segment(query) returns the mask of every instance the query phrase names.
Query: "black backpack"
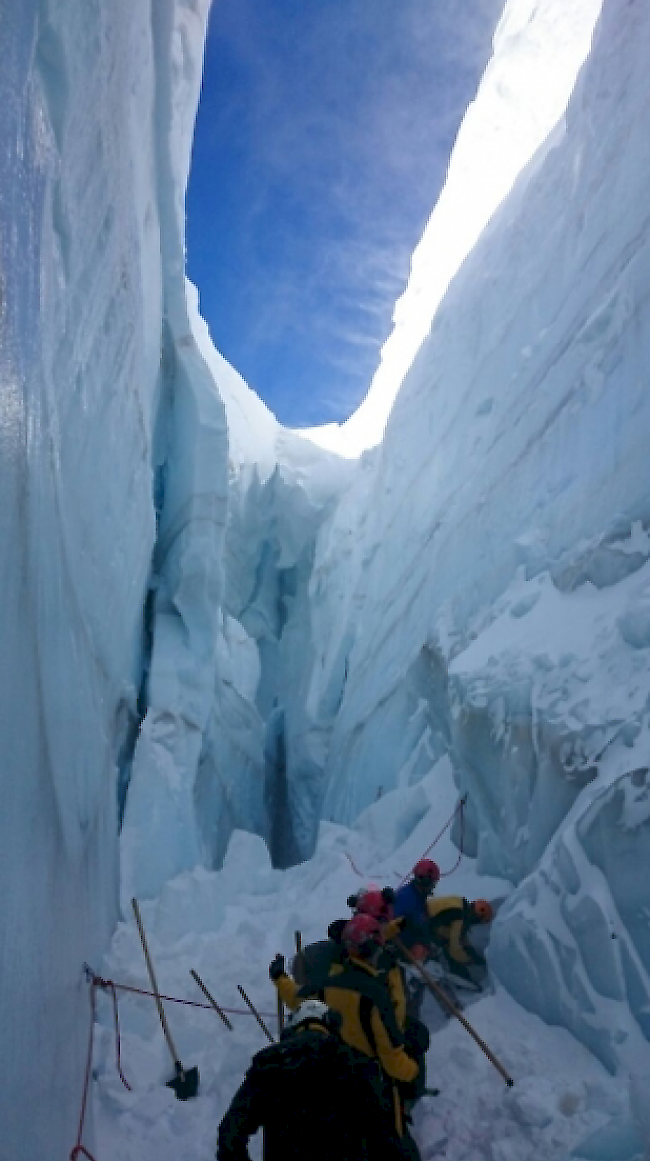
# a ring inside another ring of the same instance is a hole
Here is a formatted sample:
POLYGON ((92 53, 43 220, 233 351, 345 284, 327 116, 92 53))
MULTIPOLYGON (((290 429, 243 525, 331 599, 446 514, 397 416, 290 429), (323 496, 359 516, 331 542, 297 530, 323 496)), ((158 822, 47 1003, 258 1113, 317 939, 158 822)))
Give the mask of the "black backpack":
POLYGON ((322 981, 327 979, 331 966, 335 963, 340 962, 341 946, 328 939, 305 946, 294 958, 291 965, 291 973, 295 981, 299 986, 303 995, 316 994, 322 987, 322 981), (313 988, 313 992, 308 991, 313 988))
POLYGON ((376 1064, 342 1043, 338 1038, 307 1030, 296 1035, 285 1035, 280 1042, 264 1049, 255 1056, 251 1070, 257 1086, 261 1086, 267 1111, 267 1157, 272 1161, 289 1161, 317 1154, 321 1145, 325 1155, 340 1158, 344 1161, 373 1161, 380 1156, 392 1157, 392 1110, 385 1097, 383 1080, 376 1064))

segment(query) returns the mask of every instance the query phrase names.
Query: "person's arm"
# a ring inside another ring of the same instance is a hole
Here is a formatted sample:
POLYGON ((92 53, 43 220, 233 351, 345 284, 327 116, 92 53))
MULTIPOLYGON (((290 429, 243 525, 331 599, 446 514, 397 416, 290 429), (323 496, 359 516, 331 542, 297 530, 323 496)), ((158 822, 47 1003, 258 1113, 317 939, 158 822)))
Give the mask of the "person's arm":
POLYGON ((406 1021, 406 1013, 407 1005, 402 972, 401 967, 395 966, 388 971, 387 976, 388 987, 398 1027, 403 1031, 406 1021))
POLYGON ((393 1044, 388 1033, 377 1008, 373 1007, 371 1015, 371 1025, 379 1060, 385 1072, 394 1080, 410 1082, 417 1077, 419 1070, 417 1063, 407 1054, 402 1046, 393 1044))
POLYGON ((249 1069, 219 1126, 216 1155, 217 1161, 251 1161, 247 1146, 249 1138, 260 1128, 262 1121, 259 1091, 253 1075, 249 1069))
POLYGON ((284 957, 278 954, 272 962, 269 968, 269 975, 277 990, 284 1004, 292 1011, 296 1010, 299 1006, 300 1002, 299 994, 299 985, 286 973, 284 957))

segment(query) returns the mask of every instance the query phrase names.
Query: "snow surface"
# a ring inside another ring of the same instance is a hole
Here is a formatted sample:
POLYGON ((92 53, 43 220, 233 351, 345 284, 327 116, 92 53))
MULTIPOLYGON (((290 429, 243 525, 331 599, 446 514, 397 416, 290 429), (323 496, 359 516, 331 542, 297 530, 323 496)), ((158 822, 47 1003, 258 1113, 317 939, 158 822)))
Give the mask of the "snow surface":
MULTIPOLYGON (((263 840, 237 830, 231 838, 222 871, 195 870, 169 882, 156 901, 143 905, 143 917, 162 992, 195 1001, 204 999, 188 973, 194 967, 221 1005, 245 1012, 231 1017, 233 1032, 227 1031, 213 1012, 168 1003, 165 1010, 184 1065, 200 1067, 201 1087, 198 1099, 181 1104, 164 1085, 172 1068, 152 999, 120 993, 123 1071, 134 1091, 126 1092, 116 1072, 112 1008, 107 998, 101 1002, 101 1024, 95 1056, 95 1099, 98 1160, 119 1157, 121 1161, 203 1161, 213 1157, 217 1126, 253 1055, 267 1040, 242 1003, 236 985, 241 984, 276 1035, 275 990, 268 980, 267 965, 279 950, 291 957, 296 929, 306 942, 322 938, 329 921, 348 913, 343 900, 364 881, 396 882, 447 823, 455 798, 448 760, 444 758, 430 775, 408 793, 394 792, 367 810, 352 829, 323 822, 316 854, 310 861, 286 871, 272 870, 263 840)), ((424 1160, 443 1156, 455 1161, 491 1158, 500 1161, 548 1161, 565 1158, 579 1141, 625 1120, 628 1106, 626 1083, 613 1077, 564 1030, 553 1029, 518 1006, 499 986, 494 993, 467 1007, 467 1017, 516 1080, 511 1091, 458 1022, 446 1023, 435 1000, 426 1000, 422 1015, 434 1033, 427 1061, 429 1085, 441 1088, 440 1098, 422 1100, 413 1125, 424 1160)), ((120 923, 102 974, 130 986, 149 988, 136 925, 131 921, 120 923)), ((502 898, 511 885, 477 874, 472 860, 464 859, 438 890, 502 898)), ((446 832, 433 851, 444 872, 456 865, 457 853, 446 832)), ((260 1157, 258 1140, 251 1156, 260 1157)))

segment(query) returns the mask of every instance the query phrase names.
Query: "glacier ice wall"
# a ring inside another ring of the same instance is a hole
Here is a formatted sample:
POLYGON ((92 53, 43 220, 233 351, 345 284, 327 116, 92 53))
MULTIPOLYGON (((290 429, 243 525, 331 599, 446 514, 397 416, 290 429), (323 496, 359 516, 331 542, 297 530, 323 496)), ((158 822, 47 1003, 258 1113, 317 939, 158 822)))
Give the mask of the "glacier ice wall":
MULTIPOLYGON (((564 119, 541 146, 457 272, 399 394, 383 444, 351 465, 281 428, 212 347, 184 278, 183 203, 208 1, 7 0, 0 13, 1 42, 14 45, 0 73, 0 341, 4 666, 0 702, 3 805, 0 828, 3 1063, 11 1081, 0 1097, 0 1123, 14 1155, 32 1161, 70 1149, 81 1087, 87 999, 79 965, 98 958, 117 915, 117 815, 122 814, 122 896, 155 896, 170 877, 199 863, 219 866, 233 827, 264 834, 279 866, 312 851, 320 816, 348 823, 386 791, 419 783, 444 755, 469 800, 466 848, 484 872, 509 878, 517 887, 494 928, 492 964, 522 1002, 578 1034, 611 1067, 622 1058, 632 1072, 647 1025, 649 900, 633 869, 647 856, 647 744, 650 524, 644 433, 648 430, 647 121, 650 19, 639 5, 607 0, 590 57, 564 119)), ((544 41, 543 28, 571 28, 586 44, 597 3, 546 0, 500 38, 492 80, 544 41)))
POLYGON ((649 881, 630 887, 645 851, 647 825, 641 803, 628 826, 625 802, 647 792, 635 783, 648 763, 647 569, 650 521, 647 433, 650 429, 648 291, 649 210, 645 190, 650 159, 645 123, 650 103, 645 61, 650 43, 650 18, 642 6, 607 0, 564 118, 518 179, 451 283, 393 407, 385 437, 321 533, 316 551, 312 597, 317 663, 310 689, 311 711, 332 730, 323 813, 345 823, 387 789, 417 780, 442 751, 451 754, 458 787, 471 795, 470 842, 483 870, 521 884, 494 929, 493 966, 530 1008, 571 1027, 612 1068, 640 1032, 647 1034, 649 881), (596 952, 582 930, 593 920, 594 930, 617 930, 616 953, 597 970, 588 964, 596 952), (589 910, 583 900, 604 877, 607 885, 589 910), (615 1022, 604 998, 614 991, 621 1007, 615 1022))
POLYGON ((602 0, 571 0, 563 5, 551 0, 509 0, 495 31, 492 54, 475 98, 467 110, 456 139, 444 187, 412 257, 409 281, 393 312, 393 329, 382 349, 380 362, 363 403, 342 426, 331 425, 314 433, 320 443, 353 457, 382 441, 389 413, 405 376, 429 330, 433 318, 455 274, 476 243, 490 219, 534 155, 539 158, 558 121, 562 117, 579 68, 588 53, 594 24, 602 6, 602 0))
MULTIPOLYGON (((117 0, 109 5, 101 0, 7 0, 0 13, 0 32, 5 52, 0 78, 0 310, 2 617, 3 663, 0 696, 0 760, 3 806, 0 821, 0 862, 3 902, 0 921, 2 1059, 5 1075, 0 1101, 3 1155, 27 1161, 67 1155, 75 1138, 88 1028, 88 993, 81 969, 84 960, 97 964, 118 915, 118 798, 123 808, 128 777, 141 794, 142 749, 186 759, 209 712, 208 681, 215 682, 227 468, 224 409, 191 333, 184 296, 183 205, 208 0, 117 0), (150 708, 137 749, 138 729, 148 704, 150 708), (168 640, 179 665, 172 673, 168 640)), ((189 841, 179 826, 178 847, 189 841)))

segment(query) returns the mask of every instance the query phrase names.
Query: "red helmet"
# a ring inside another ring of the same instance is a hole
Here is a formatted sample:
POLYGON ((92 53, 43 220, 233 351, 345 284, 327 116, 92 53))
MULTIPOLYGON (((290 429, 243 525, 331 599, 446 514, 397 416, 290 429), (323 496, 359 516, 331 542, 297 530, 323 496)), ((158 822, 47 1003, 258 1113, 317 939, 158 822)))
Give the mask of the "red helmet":
POLYGON ((391 892, 382 891, 378 888, 371 886, 359 892, 356 898, 355 908, 357 913, 371 916, 381 922, 387 922, 392 916, 392 908, 390 899, 385 896, 391 892))
POLYGON ((481 899, 477 899, 472 904, 472 910, 476 918, 481 922, 486 923, 492 921, 494 914, 494 910, 491 904, 487 900, 481 899))
POLYGON ((347 922, 343 930, 341 938, 344 946, 350 953, 364 957, 371 955, 375 948, 383 943, 382 927, 378 920, 369 914, 358 913, 347 922))
POLYGON ((413 869, 413 875, 415 878, 428 880, 435 884, 440 880, 440 871, 438 865, 432 860, 424 858, 417 862, 413 869))

